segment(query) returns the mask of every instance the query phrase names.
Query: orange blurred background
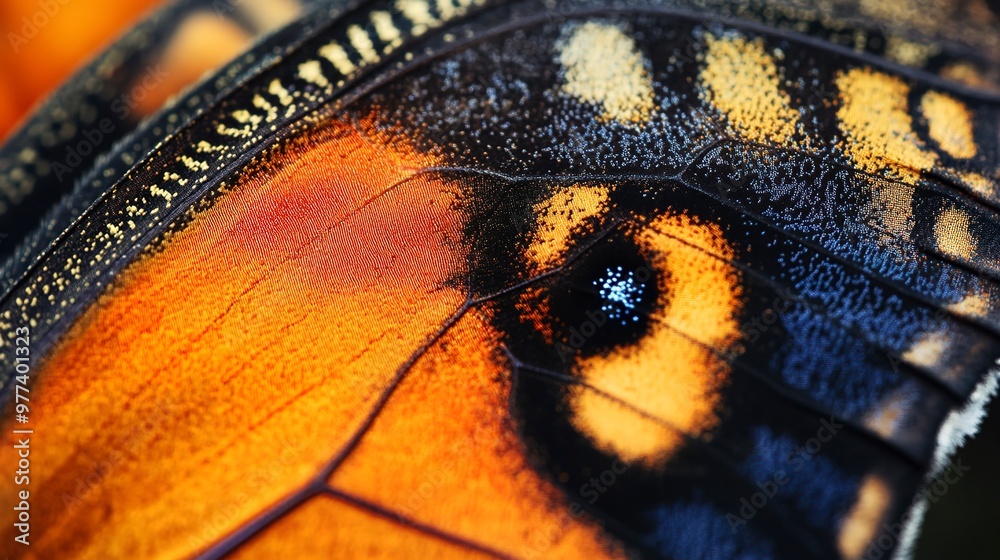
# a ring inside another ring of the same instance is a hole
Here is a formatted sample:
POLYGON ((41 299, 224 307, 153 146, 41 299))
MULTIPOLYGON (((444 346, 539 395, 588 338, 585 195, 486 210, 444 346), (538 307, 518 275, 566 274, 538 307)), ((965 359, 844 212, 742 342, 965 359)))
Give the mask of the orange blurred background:
POLYGON ((146 14, 165 0, 18 0, 1 0, 0 5, 0 30, 4 44, 0 48, 0 141, 6 138, 30 110, 48 94, 146 14))

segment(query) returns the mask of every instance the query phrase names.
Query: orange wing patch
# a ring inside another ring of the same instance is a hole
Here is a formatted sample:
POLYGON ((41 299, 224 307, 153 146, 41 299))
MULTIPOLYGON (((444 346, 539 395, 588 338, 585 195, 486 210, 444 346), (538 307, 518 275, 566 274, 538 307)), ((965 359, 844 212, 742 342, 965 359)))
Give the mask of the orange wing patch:
POLYGON ((511 391, 508 368, 498 353, 499 335, 482 319, 471 313, 458 322, 413 368, 356 449, 332 476, 330 485, 399 512, 408 517, 475 542, 490 543, 503 553, 518 557, 620 557, 622 551, 602 535, 600 526, 566 501, 552 483, 541 478, 523 456, 523 444, 509 423, 507 409, 511 391))
POLYGON ((229 557, 236 559, 279 558, 312 559, 329 559, 333 550, 339 558, 391 559, 396 558, 472 559, 493 557, 420 532, 385 517, 364 510, 333 497, 317 496, 284 517, 229 557))
MULTIPOLYGON (((110 293, 87 311, 38 371, 32 410, 34 429, 56 444, 34 447, 32 482, 45 489, 32 502, 32 521, 47 530, 33 538, 31 554, 56 558, 72 544, 79 558, 131 557, 168 558, 187 556, 207 546, 307 483, 346 443, 403 363, 432 338, 465 301, 465 288, 448 286, 465 271, 465 251, 457 242, 463 223, 447 186, 413 172, 432 163, 431 159, 368 137, 347 126, 335 125, 310 135, 275 159, 289 163, 278 170, 249 171, 235 187, 154 253, 137 260, 119 277, 110 293)), ((2 479, 0 494, 13 492, 12 479, 2 479)), ((2 538, 13 539, 11 522, 7 522, 2 538)))

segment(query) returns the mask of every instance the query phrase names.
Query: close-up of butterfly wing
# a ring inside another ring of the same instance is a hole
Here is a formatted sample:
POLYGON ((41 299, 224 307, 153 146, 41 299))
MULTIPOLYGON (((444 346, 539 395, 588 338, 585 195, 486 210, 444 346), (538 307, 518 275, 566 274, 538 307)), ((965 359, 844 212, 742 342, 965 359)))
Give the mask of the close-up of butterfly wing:
MULTIPOLYGON (((447 0, 214 2, 183 0, 130 25, 107 23, 104 50, 68 63, 48 84, 64 83, 32 111, 11 103, 7 140, 0 147, 0 351, 2 550, 13 558, 650 558, 681 559, 922 558, 922 548, 990 559, 988 522, 960 545, 946 521, 992 515, 954 497, 982 473, 978 494, 989 495, 997 435, 952 455, 978 428, 996 388, 1000 337, 1000 14, 984 0, 773 2, 747 4, 720 0, 538 1, 447 0)), ((31 48, 22 26, 70 16, 29 10, 27 19, 4 21, 31 48)), ((4 75, 4 99, 27 99, 33 91, 4 75)))

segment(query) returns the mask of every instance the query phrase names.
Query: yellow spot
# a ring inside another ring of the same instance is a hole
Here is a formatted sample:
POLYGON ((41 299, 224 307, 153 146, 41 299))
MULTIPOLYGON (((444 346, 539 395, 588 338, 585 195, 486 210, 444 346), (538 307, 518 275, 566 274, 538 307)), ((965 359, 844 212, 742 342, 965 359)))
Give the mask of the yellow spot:
POLYGON ((345 76, 353 72, 357 68, 349 58, 345 50, 339 43, 332 42, 320 48, 319 55, 328 60, 345 76))
POLYGON ((995 200, 997 190, 997 186, 989 179, 982 175, 976 173, 969 172, 958 174, 963 184, 978 195, 989 200, 995 200))
POLYGON ((839 75, 836 81, 840 92, 840 105, 837 116, 846 138, 840 145, 841 149, 860 171, 871 174, 885 173, 888 177, 910 185, 906 186, 879 181, 873 181, 873 203, 881 214, 883 226, 893 234, 908 238, 913 226, 912 206, 913 188, 923 171, 931 169, 937 162, 936 156, 925 148, 912 129, 912 122, 907 109, 908 86, 899 79, 870 69, 853 69, 839 75))
POLYGON ((965 211, 954 207, 948 207, 939 215, 935 224, 934 235, 939 250, 948 255, 971 261, 975 254, 977 243, 970 230, 970 217, 965 211))
POLYGON ((572 240, 572 234, 588 219, 602 215, 606 211, 608 200, 608 188, 602 186, 596 187, 574 186, 567 189, 561 190, 545 201, 535 205, 534 210, 537 224, 534 238, 527 252, 529 260, 544 269, 566 253, 572 240))
POLYGON ((851 559, 860 557, 876 534, 890 502, 890 492, 885 482, 879 477, 875 475, 868 475, 862 482, 858 492, 858 498, 842 525, 838 541, 839 548, 844 558, 851 559))
POLYGON ((939 45, 916 43, 896 35, 890 35, 887 40, 885 57, 889 59, 904 65, 921 68, 925 66, 930 58, 940 52, 939 45))
POLYGON ((921 102, 921 111, 928 121, 930 137, 938 144, 940 148, 953 157, 963 159, 973 158, 976 154, 976 146, 974 140, 972 118, 968 109, 964 104, 945 94, 931 91, 923 96, 921 102))
POLYGON ((959 302, 949 305, 948 309, 963 316, 984 317, 988 314, 990 307, 989 296, 981 294, 971 294, 966 296, 959 302))
POLYGON ((977 89, 990 90, 995 92, 1000 90, 1000 86, 989 81, 976 67, 969 63, 965 62, 955 62, 949 64, 940 70, 939 75, 943 78, 963 84, 977 89))
POLYGON ((840 147, 861 171, 874 174, 887 171, 895 178, 913 184, 917 182, 920 172, 931 169, 936 163, 936 157, 923 146, 912 129, 912 122, 907 109, 908 86, 899 79, 870 69, 853 69, 839 75, 836 81, 840 92, 840 106, 837 112, 840 127, 847 137, 840 147))
POLYGON ((565 69, 565 83, 562 88, 563 92, 581 101, 602 106, 604 119, 617 121, 623 124, 637 124, 647 122, 654 108, 654 93, 651 79, 646 69, 647 63, 633 39, 614 26, 591 22, 575 27, 570 38, 560 47, 559 60, 565 69))
POLYGON ((315 60, 310 60, 301 64, 298 69, 298 76, 303 79, 320 87, 327 87, 329 82, 323 73, 319 61, 315 60))
POLYGON ((348 28, 347 33, 352 46, 358 51, 364 61, 369 63, 378 60, 378 55, 370 38, 367 31, 357 25, 353 25, 348 28))
POLYGON ((903 355, 903 359, 910 363, 924 367, 933 367, 939 364, 948 346, 948 340, 947 335, 943 332, 936 332, 932 333, 925 333, 916 341, 909 348, 903 355))
POLYGON ((252 102, 254 106, 265 111, 267 115, 265 120, 268 122, 274 121, 277 117, 277 109, 264 99, 261 95, 257 94, 253 98, 252 102))
POLYGON ((707 100, 726 116, 733 128, 743 136, 753 141, 789 144, 794 136, 798 119, 798 113, 791 108, 788 96, 781 90, 778 73, 773 56, 767 53, 759 40, 750 42, 743 38, 719 38, 710 36, 706 39, 708 47, 700 77, 705 89, 707 100))
POLYGON ((737 341, 740 332, 736 317, 741 305, 740 275, 724 261, 734 256, 717 225, 702 223, 683 215, 666 215, 638 234, 636 240, 647 259, 657 271, 660 297, 651 313, 648 334, 634 345, 618 349, 607 355, 590 357, 577 363, 575 369, 581 380, 597 391, 581 385, 570 389, 571 420, 575 427, 588 436, 597 448, 616 455, 625 462, 636 461, 654 467, 661 465, 684 442, 681 432, 696 437, 719 422, 714 410, 719 400, 718 390, 725 381, 730 366, 708 348, 723 349, 737 341), (629 405, 625 406, 604 396, 599 391, 629 405))

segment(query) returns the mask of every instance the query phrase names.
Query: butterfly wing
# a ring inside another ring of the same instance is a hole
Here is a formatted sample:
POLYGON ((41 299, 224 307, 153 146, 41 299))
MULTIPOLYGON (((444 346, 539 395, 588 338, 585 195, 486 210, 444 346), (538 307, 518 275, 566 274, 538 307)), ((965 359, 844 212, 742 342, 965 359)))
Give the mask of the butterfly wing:
MULTIPOLYGON (((277 62, 253 67, 240 87, 225 91, 124 173, 94 178, 100 197, 59 235, 7 267, 18 272, 3 302, 3 320, 32 330, 32 428, 60 445, 37 446, 31 457, 45 495, 34 497, 33 523, 46 529, 32 549, 51 556, 75 541, 77 556, 293 555, 423 555, 851 558, 900 550, 923 507, 917 495, 928 475, 943 472, 957 411, 977 409, 993 390, 986 372, 996 358, 996 98, 937 77, 805 39, 772 22, 771 28, 660 4, 608 10, 602 4, 570 4, 553 13, 536 4, 426 3, 418 0, 297 22, 281 33, 300 38, 277 62)), ((13 343, 8 340, 7 371, 15 373, 13 343)), ((65 205, 89 200, 77 191, 65 205)), ((14 399, 14 377, 3 388, 14 399)))

